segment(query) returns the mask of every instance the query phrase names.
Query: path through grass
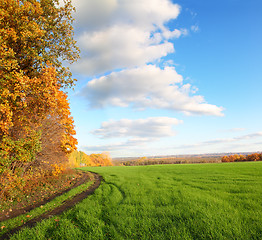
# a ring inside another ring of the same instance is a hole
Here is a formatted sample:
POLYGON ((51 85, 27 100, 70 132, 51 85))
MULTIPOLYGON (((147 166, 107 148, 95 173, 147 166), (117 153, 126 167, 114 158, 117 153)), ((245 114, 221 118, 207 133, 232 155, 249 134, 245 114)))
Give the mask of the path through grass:
POLYGON ((70 210, 58 217, 45 220, 32 229, 25 229, 11 239, 129 239, 234 239, 262 239, 262 162, 249 162, 246 163, 206 164, 184 165, 163 165, 128 167, 98 167, 85 169, 101 174, 105 180, 95 193, 70 210))

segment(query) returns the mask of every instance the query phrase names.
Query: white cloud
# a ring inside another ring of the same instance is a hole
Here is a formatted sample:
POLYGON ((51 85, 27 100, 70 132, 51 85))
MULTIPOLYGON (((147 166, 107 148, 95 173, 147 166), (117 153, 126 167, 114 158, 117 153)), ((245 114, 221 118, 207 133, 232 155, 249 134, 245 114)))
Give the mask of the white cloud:
POLYGON ((77 38, 81 51, 81 60, 73 67, 76 72, 91 76, 122 68, 138 66, 144 64, 152 62, 167 55, 168 54, 174 52, 174 46, 169 40, 173 38, 178 38, 182 35, 186 35, 188 31, 185 29, 168 29, 165 25, 169 20, 177 18, 180 12, 180 6, 168 0, 102 0, 98 1, 90 0, 73 0, 73 5, 75 5, 77 12, 75 16, 76 20, 77 38))
POLYGON ((241 140, 252 139, 260 137, 262 137, 262 132, 258 132, 254 133, 241 136, 234 138, 236 140, 241 140))
POLYGON ((132 149, 132 151, 135 149, 140 149, 144 147, 144 145, 152 141, 152 139, 144 138, 133 138, 122 142, 118 142, 109 144, 101 145, 93 145, 83 146, 80 148, 84 150, 85 151, 98 152, 111 151, 109 152, 125 151, 125 153, 128 149, 132 149))
POLYGON ((184 122, 175 118, 163 117, 151 117, 146 119, 137 119, 133 120, 129 119, 113 120, 107 122, 103 122, 100 128, 90 132, 102 139, 115 138, 127 138, 127 140, 120 141, 107 144, 83 146, 81 147, 84 151, 97 152, 109 151, 112 153, 117 154, 118 151, 121 156, 121 151, 128 152, 132 154, 140 152, 143 153, 145 149, 148 149, 148 147, 151 143, 159 140, 166 137, 170 137, 176 135, 172 128, 175 125, 181 124, 184 122))
POLYGON ((93 75, 119 68, 138 66, 148 62, 151 62, 175 51, 172 43, 165 41, 161 43, 158 34, 150 37, 150 32, 142 31, 144 30, 131 26, 126 26, 120 25, 118 26, 114 26, 103 31, 91 33, 85 33, 79 37, 78 42, 83 53, 81 59, 74 69, 81 73, 88 73, 93 75))
POLYGON ((190 13, 190 14, 193 20, 194 19, 195 19, 198 14, 192 10, 188 8, 185 9, 185 10, 190 13))
POLYGON ((88 101, 90 108, 102 108, 108 106, 113 106, 126 107, 130 106, 142 110, 146 108, 163 109, 168 109, 174 111, 181 111, 188 115, 192 114, 209 115, 223 116, 222 108, 206 103, 203 97, 198 95, 190 96, 195 93, 196 89, 189 84, 182 84, 183 79, 182 76, 177 73, 173 67, 166 67, 162 69, 153 65, 146 65, 146 66, 125 70, 118 72, 114 72, 106 76, 91 80, 82 90, 79 94, 85 97, 88 101))
POLYGON ((225 132, 237 132, 244 131, 247 129, 243 128, 233 128, 231 129, 225 130, 225 132))
POLYGON ((145 29, 151 29, 153 24, 159 27, 163 27, 163 24, 167 22, 171 19, 176 19, 180 12, 180 5, 174 4, 169 0, 101 0, 97 1, 91 0, 73 0, 72 2, 76 9, 75 19, 78 26, 80 25, 87 31, 101 30, 109 26, 116 25, 119 23, 123 23, 141 27, 145 29))
POLYGON ((107 122, 103 122, 100 128, 92 131, 93 134, 98 136, 101 138, 110 138, 127 137, 131 137, 134 139, 144 140, 144 138, 156 139, 159 138, 172 136, 176 135, 172 129, 172 126, 183 122, 174 118, 164 117, 151 117, 146 119, 138 119, 134 120, 128 119, 123 119, 116 121, 112 120, 107 122))
MULTIPOLYGON (((236 143, 240 144, 239 141, 250 140, 254 140, 254 139, 262 137, 262 132, 258 132, 254 133, 245 135, 237 136, 239 137, 221 139, 217 139, 205 141, 198 143, 194 144, 182 145, 175 148, 198 148, 206 146, 215 145, 232 143, 236 143)), ((240 146, 244 146, 247 145, 247 142, 242 145, 240 146)))
POLYGON ((76 28, 81 28, 86 31, 91 31, 105 27, 107 23, 108 25, 112 20, 118 8, 118 5, 117 0, 98 0, 100 1, 92 0, 72 0, 72 5, 76 8, 76 12, 74 16, 76 23, 76 28))
POLYGON ((195 32, 195 33, 200 31, 200 29, 198 25, 196 24, 191 26, 191 31, 195 32))
POLYGON ((98 145, 82 147, 83 150, 92 152, 94 151, 98 152, 109 151, 115 156, 135 156, 158 155, 173 155, 175 149, 182 152, 179 154, 186 154, 184 153, 190 154, 218 152, 252 152, 261 151, 261 146, 262 142, 255 140, 262 137, 262 133, 258 132, 253 134, 245 135, 234 138, 222 139, 218 139, 191 144, 183 145, 172 147, 168 144, 164 147, 157 148, 153 148, 149 145, 152 139, 148 138, 133 138, 126 141, 103 145, 98 145), (245 141, 248 139, 250 141, 245 141))

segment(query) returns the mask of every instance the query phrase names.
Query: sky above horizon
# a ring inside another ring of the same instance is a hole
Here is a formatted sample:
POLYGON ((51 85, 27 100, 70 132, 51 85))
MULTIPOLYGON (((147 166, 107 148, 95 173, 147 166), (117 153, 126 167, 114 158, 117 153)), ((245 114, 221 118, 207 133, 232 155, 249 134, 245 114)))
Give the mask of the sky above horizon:
POLYGON ((74 90, 69 90, 70 105, 76 128, 78 143, 78 149, 89 154, 94 153, 109 152, 112 157, 119 157, 213 153, 262 151, 262 129, 261 125, 262 81, 262 2, 258 0, 247 1, 235 0, 206 1, 182 0, 72 0, 76 10, 74 17, 75 38, 81 51, 80 60, 75 64, 70 66, 74 78, 78 79, 74 90))

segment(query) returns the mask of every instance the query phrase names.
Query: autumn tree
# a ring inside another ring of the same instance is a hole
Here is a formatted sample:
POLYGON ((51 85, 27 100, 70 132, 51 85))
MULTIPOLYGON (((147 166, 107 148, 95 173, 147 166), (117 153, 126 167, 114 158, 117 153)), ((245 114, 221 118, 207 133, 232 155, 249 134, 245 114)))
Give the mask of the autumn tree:
POLYGON ((81 151, 73 151, 69 156, 69 162, 73 165, 78 167, 81 166, 112 166, 112 160, 109 153, 108 152, 104 152, 100 154, 94 154, 88 155, 81 151))
POLYGON ((65 155, 75 149, 76 140, 73 136, 75 132, 66 94, 61 90, 74 85, 74 80, 69 69, 63 66, 64 61, 71 63, 77 60, 79 56, 79 51, 73 38, 72 15, 73 8, 70 0, 64 0, 64 5, 59 5, 59 0, 0 0, 0 174, 8 169, 12 172, 22 167, 24 170, 34 162, 41 162, 40 158, 52 149, 51 145, 60 147, 56 148, 65 155), (56 139, 51 140, 56 134, 56 139))
POLYGON ((1 38, 0 64, 1 70, 8 75, 12 72, 19 72, 30 77, 34 77, 39 75, 44 67, 51 63, 56 68, 58 77, 57 78, 58 82, 63 86, 68 86, 73 84, 73 80, 69 68, 63 67, 62 62, 66 60, 72 63, 79 57, 79 51, 73 38, 73 26, 72 28, 73 19, 71 14, 73 10, 70 0, 64 0, 64 6, 59 6, 59 0, 0 0, 0 6, 1 10, 0 14, 1 38))
POLYGON ((250 154, 245 156, 244 155, 240 155, 234 154, 236 155, 223 156, 221 159, 222 162, 234 162, 251 161, 262 161, 262 153, 252 153, 254 154, 250 154))
POLYGON ((73 119, 71 115, 69 104, 67 100, 67 95, 62 91, 57 89, 56 96, 56 106, 49 111, 48 117, 43 120, 40 128, 42 133, 41 137, 42 149, 36 156, 35 162, 31 164, 45 165, 45 168, 52 163, 61 163, 65 161, 68 157, 67 155, 76 149, 77 140, 73 137, 75 133, 73 122, 74 123, 73 119))
POLYGON ((260 161, 261 159, 261 154, 257 153, 252 153, 254 154, 251 154, 246 157, 246 161, 260 161))

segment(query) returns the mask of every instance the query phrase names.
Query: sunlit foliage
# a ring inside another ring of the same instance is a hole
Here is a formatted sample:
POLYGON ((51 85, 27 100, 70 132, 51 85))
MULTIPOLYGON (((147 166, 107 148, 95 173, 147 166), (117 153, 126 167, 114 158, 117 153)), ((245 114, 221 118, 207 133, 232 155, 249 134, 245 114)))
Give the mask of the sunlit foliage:
POLYGON ((75 167, 90 166, 112 166, 112 160, 109 154, 110 153, 105 152, 100 154, 94 154, 88 155, 81 151, 73 151, 69 156, 69 163, 70 165, 75 167))
POLYGON ((0 0, 0 174, 1 190, 8 187, 9 182, 7 176, 17 176, 22 177, 28 172, 63 162, 67 160, 67 154, 76 149, 77 140, 73 137, 75 132, 67 96, 63 89, 75 85, 68 67, 67 69, 61 64, 65 61, 72 63, 79 57, 79 51, 73 38, 72 15, 73 8, 70 0, 65 0, 63 6, 59 6, 59 0, 0 0))
POLYGON ((221 160, 223 162, 234 162, 251 161, 262 161, 262 153, 252 153, 254 154, 250 154, 246 156, 242 155, 240 155, 236 154, 227 156, 228 155, 223 156, 221 160))

